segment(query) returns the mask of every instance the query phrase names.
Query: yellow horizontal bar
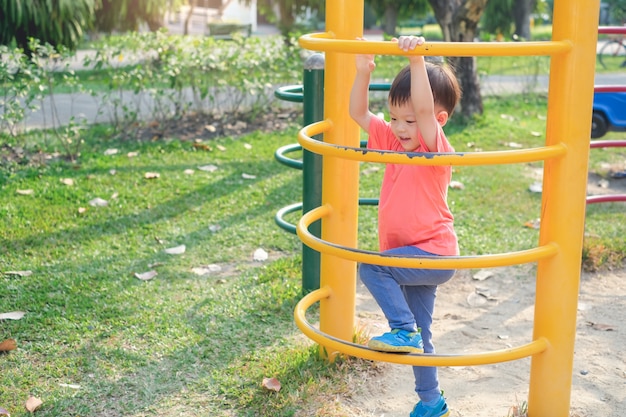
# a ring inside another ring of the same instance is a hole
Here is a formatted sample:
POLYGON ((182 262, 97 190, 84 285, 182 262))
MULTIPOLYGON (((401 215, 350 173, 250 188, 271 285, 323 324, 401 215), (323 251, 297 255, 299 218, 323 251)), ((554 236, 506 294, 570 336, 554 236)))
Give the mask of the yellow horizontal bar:
POLYGON ((469 256, 453 256, 413 257, 384 255, 378 252, 369 251, 346 247, 323 240, 315 236, 308 231, 309 225, 325 216, 331 215, 333 209, 328 205, 324 205, 311 210, 303 215, 296 226, 296 233, 302 242, 313 249, 319 252, 362 263, 409 268, 446 269, 464 269, 498 267, 528 263, 551 257, 558 253, 558 246, 554 243, 526 250, 497 254, 469 256))
POLYGON ((365 346, 341 340, 323 333, 311 325, 306 318, 306 310, 316 302, 331 296, 333 291, 328 287, 323 287, 308 294, 299 301, 294 311, 294 319, 298 327, 305 335, 319 344, 331 350, 341 352, 348 355, 370 360, 417 366, 468 366, 490 364, 515 360, 531 356, 545 351, 550 346, 546 338, 540 338, 529 343, 518 347, 481 353, 462 355, 416 354, 401 354, 387 353, 375 351, 365 346))
POLYGON ((397 55, 455 56, 549 56, 570 52, 573 46, 571 41, 512 42, 431 42, 427 41, 421 46, 416 47, 413 51, 405 52, 392 42, 378 41, 341 40, 335 38, 334 34, 329 32, 302 35, 299 39, 299 43, 303 48, 316 51, 350 53, 358 54, 397 55))
POLYGON ((329 130, 333 125, 328 121, 322 121, 308 125, 301 129, 298 135, 298 141, 302 147, 314 153, 345 159, 379 163, 387 163, 429 166, 436 165, 451 165, 458 166, 506 164, 535 162, 563 156, 567 150, 566 146, 562 143, 554 145, 534 148, 501 151, 441 153, 398 153, 390 151, 375 150, 336 145, 316 140, 311 137, 329 130))

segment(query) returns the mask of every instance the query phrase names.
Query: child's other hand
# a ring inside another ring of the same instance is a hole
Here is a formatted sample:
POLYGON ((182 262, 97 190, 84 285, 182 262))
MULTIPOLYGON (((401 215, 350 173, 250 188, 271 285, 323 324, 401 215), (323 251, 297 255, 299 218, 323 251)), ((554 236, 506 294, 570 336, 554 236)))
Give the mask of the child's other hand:
POLYGON ((425 41, 424 37, 418 36, 401 36, 397 39, 393 39, 398 43, 398 47, 404 51, 414 50, 417 46, 423 45, 425 41))
MULTIPOLYGON (((357 54, 356 57, 356 64, 357 72, 364 72, 369 73, 373 72, 376 66, 374 59, 376 57, 372 54, 357 54)), ((358 38, 356 40, 365 41, 365 38, 358 38)))

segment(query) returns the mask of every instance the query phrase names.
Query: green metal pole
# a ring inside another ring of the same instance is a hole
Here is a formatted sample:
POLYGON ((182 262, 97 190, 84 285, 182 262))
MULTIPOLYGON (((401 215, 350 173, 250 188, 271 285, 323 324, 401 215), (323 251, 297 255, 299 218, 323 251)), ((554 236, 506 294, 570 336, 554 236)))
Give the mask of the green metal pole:
MULTIPOLYGON (((324 104, 324 58, 322 54, 316 53, 307 58, 304 64, 303 89, 303 116, 304 126, 323 120, 324 104)), ((321 205, 322 185, 322 156, 303 149, 303 200, 302 210, 303 214, 321 205)), ((319 288, 320 284, 320 253, 303 244, 302 288, 303 295, 319 288)), ((321 222, 317 221, 309 227, 310 232, 317 237, 321 237, 321 222)), ((322 140, 321 134, 314 139, 322 140)))

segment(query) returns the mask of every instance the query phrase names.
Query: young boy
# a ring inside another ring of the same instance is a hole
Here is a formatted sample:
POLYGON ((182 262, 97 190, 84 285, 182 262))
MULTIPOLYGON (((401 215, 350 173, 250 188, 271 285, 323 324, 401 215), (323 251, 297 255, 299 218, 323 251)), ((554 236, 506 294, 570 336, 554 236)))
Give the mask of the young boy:
MULTIPOLYGON (((368 111, 368 92, 371 74, 375 67, 374 55, 357 55, 356 60, 357 73, 350 96, 350 115, 369 135, 368 148, 401 152, 454 152, 442 129, 453 112, 460 98, 460 88, 454 75, 448 67, 426 63, 423 56, 410 54, 408 66, 401 70, 392 83, 388 99, 390 123, 368 111)), ((380 193, 378 222, 380 251, 386 254, 421 257, 426 256, 458 255, 459 251, 451 213, 447 204, 447 191, 451 176, 451 166, 428 166, 387 164, 380 193)), ((361 279, 377 302, 388 320, 391 331, 371 339, 368 344, 370 348, 384 352, 434 353, 431 328, 437 286, 446 282, 454 275, 454 270, 413 269, 364 264, 358 268, 361 279)), ((440 417, 449 415, 448 407, 439 387, 436 367, 414 367, 416 391, 420 399, 411 413, 410 417, 440 417)), ((402 36, 397 41, 399 49, 410 51, 424 43, 424 37, 402 36)))

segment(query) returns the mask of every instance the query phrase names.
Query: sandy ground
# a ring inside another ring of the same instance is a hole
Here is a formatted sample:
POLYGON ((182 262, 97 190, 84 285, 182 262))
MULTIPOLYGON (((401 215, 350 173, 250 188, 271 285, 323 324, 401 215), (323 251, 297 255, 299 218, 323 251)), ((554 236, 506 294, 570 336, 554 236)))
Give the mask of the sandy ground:
MULTIPOLYGON (((434 328, 435 342, 439 353, 472 353, 489 351, 522 345, 532 339, 535 287, 535 272, 531 265, 484 270, 492 275, 482 281, 475 278, 478 271, 459 271, 451 281, 440 287, 436 304, 434 328)), ((617 271, 581 275, 575 352, 571 393, 571 415, 578 417, 613 416, 626 416, 626 327, 623 322, 626 317, 626 269, 617 271)), ((445 391, 452 417, 506 417, 509 409, 527 399, 529 386, 530 358, 518 361, 472 367, 440 367, 440 384, 445 391)), ((380 372, 368 377, 350 398, 339 399, 344 407, 357 417, 407 417, 417 399, 413 386, 413 373, 408 365, 383 364, 380 372)), ((360 281, 357 290, 357 322, 374 335, 388 330, 382 313, 360 281)))

